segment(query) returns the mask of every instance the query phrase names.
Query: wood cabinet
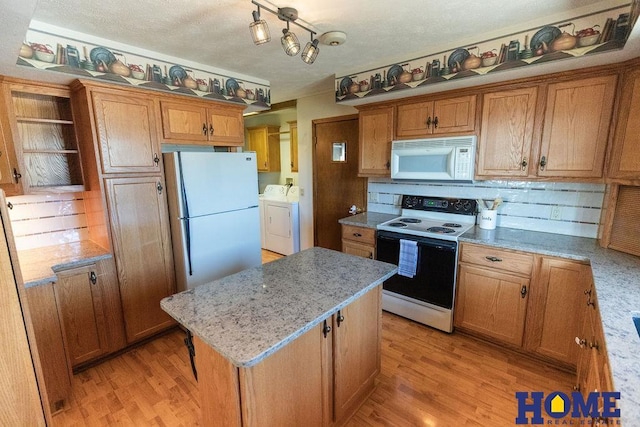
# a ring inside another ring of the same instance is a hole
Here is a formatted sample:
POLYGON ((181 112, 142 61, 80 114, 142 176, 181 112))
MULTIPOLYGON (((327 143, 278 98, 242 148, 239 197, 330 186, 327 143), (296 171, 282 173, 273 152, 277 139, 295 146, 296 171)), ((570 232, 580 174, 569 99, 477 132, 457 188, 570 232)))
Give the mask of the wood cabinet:
POLYGON ((476 177, 482 179, 490 177, 501 176, 528 177, 529 173, 529 166, 534 135, 534 124, 536 116, 537 87, 526 88, 486 93, 482 97, 482 118, 477 151, 478 157, 476 177))
POLYGON ((59 311, 66 339, 66 346, 71 365, 75 367, 109 353, 120 349, 125 346, 122 312, 114 262, 111 258, 86 266, 63 271, 57 273, 58 279, 55 288, 59 311))
POLYGON ((174 324, 173 320, 160 308, 160 299, 175 293, 175 285, 166 196, 160 176, 141 176, 129 178, 106 178, 105 182, 113 245, 117 268, 127 341, 131 343, 160 331, 174 324))
POLYGON ((212 102, 194 101, 185 102, 160 100, 162 124, 164 141, 176 143, 190 143, 229 146, 242 146, 244 142, 244 123, 242 113, 242 107, 228 106, 212 102))
POLYGON ((578 354, 574 339, 582 327, 584 310, 577 308, 582 306, 585 288, 589 280, 590 269, 588 265, 573 261, 548 257, 542 257, 537 273, 536 286, 532 287, 531 298, 527 321, 526 342, 525 346, 527 350, 558 361, 570 366, 576 366, 578 354))
POLYGON ((298 164, 299 160, 298 159, 298 135, 297 122, 293 122, 289 122, 290 132, 290 156, 291 160, 290 164, 291 168, 291 172, 299 172, 298 164))
POLYGON ((625 73, 622 84, 618 118, 615 129, 615 133, 608 170, 607 177, 614 179, 621 179, 640 180, 640 121, 636 118, 640 117, 640 68, 636 68, 625 73))
POLYGON ((379 286, 343 309, 333 316, 333 392, 334 420, 339 426, 356 412, 359 406, 368 396, 375 386, 374 380, 380 371, 381 335, 381 287, 379 286))
POLYGON ((378 286, 268 357, 252 367, 236 367, 200 339, 194 338, 200 395, 201 401, 208 403, 202 405, 202 424, 206 426, 273 426, 294 425, 317 426, 342 425, 355 411, 374 388, 374 380, 380 369, 381 297, 381 287, 378 286))
POLYGON ((390 176, 391 144, 393 137, 393 132, 395 109, 392 105, 383 107, 370 109, 362 109, 359 113, 359 159, 358 176, 390 176))
POLYGON ((26 288, 26 292, 30 315, 33 325, 34 335, 41 365, 48 403, 52 413, 63 409, 65 400, 69 397, 71 390, 71 371, 65 349, 65 341, 57 306, 53 283, 26 288))
POLYGON ((428 100, 412 103, 402 103, 397 106, 396 129, 395 135, 398 139, 411 138, 416 138, 434 135, 464 133, 475 131, 476 103, 476 95, 467 96, 434 100, 428 100))
POLYGON ((565 177, 598 178, 603 177, 603 167, 610 126, 617 80, 617 75, 605 76, 548 84, 546 107, 544 114, 544 123, 537 163, 537 177, 565 177))
POLYGON ((91 90, 95 125, 103 174, 120 173, 161 173, 160 164, 161 153, 156 128, 156 109, 153 98, 136 93, 132 94, 122 90, 100 89, 91 90))
POLYGON ((376 235, 376 230, 371 228, 361 227, 343 224, 341 227, 342 239, 342 252, 371 259, 375 259, 376 235))
POLYGON ((0 139, 2 151, 0 158, 0 182, 8 194, 27 194, 41 192, 84 191, 84 183, 81 163, 71 106, 69 89, 61 86, 47 85, 34 85, 18 80, 7 79, 3 82, 0 96, 6 116, 0 119, 0 129, 3 135, 0 139))
POLYGON ((280 126, 260 126, 256 127, 247 128, 249 151, 256 151, 257 164, 258 172, 276 172, 281 170, 280 149, 280 126))

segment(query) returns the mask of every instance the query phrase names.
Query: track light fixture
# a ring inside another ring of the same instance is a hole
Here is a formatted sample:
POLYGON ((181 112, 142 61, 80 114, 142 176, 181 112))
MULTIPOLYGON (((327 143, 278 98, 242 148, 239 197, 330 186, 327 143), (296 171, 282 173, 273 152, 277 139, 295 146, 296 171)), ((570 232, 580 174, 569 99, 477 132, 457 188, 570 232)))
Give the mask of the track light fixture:
POLYGON ((281 38, 281 42, 283 49, 288 56, 296 56, 300 51, 300 44, 296 35, 290 31, 290 25, 291 23, 309 32, 312 40, 306 44, 301 56, 303 61, 308 64, 312 64, 318 56, 319 50, 318 44, 321 43, 331 46, 336 46, 346 42, 346 34, 339 31, 331 31, 320 36, 319 39, 314 37, 317 33, 309 28, 296 21, 298 18, 298 13, 295 8, 287 7, 279 8, 275 11, 266 7, 255 0, 251 2, 257 6, 257 10, 252 12, 253 20, 249 26, 253 41, 257 45, 263 44, 271 40, 268 25, 263 19, 260 19, 260 10, 263 9, 275 15, 281 20, 286 22, 286 28, 282 29, 283 34, 281 38))

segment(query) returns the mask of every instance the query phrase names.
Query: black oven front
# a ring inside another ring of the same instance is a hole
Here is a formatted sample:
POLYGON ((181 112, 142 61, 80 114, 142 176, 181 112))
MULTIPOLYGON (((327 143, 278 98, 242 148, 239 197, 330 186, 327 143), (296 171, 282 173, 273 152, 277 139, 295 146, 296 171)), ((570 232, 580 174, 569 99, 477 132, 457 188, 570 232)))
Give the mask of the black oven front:
POLYGON ((400 239, 417 241, 418 255, 416 273, 412 278, 396 274, 383 283, 383 289, 412 299, 425 302, 448 309, 453 308, 457 252, 457 242, 378 230, 377 235, 376 259, 398 265, 400 253, 400 239))

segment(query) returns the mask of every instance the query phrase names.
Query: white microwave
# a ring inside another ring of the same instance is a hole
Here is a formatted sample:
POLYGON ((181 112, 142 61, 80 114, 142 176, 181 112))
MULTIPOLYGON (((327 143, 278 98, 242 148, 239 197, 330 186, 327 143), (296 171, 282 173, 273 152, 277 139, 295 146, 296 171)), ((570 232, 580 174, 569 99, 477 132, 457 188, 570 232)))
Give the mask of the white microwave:
POLYGON ((465 136, 427 139, 393 141, 391 152, 391 179, 447 181, 472 182, 474 174, 476 135, 465 136))

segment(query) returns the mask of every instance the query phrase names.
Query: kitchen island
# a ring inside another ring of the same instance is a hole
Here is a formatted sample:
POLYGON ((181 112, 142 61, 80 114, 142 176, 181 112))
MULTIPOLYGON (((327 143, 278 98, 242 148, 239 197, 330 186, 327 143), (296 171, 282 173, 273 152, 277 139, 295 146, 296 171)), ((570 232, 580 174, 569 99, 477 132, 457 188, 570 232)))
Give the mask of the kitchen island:
POLYGON ((380 364, 380 284, 397 272, 397 266, 321 248, 312 248, 267 264, 249 269, 164 299, 161 303, 162 308, 194 335, 195 355, 203 425, 245 426, 254 425, 295 425, 320 426, 345 422, 372 390, 380 364))

